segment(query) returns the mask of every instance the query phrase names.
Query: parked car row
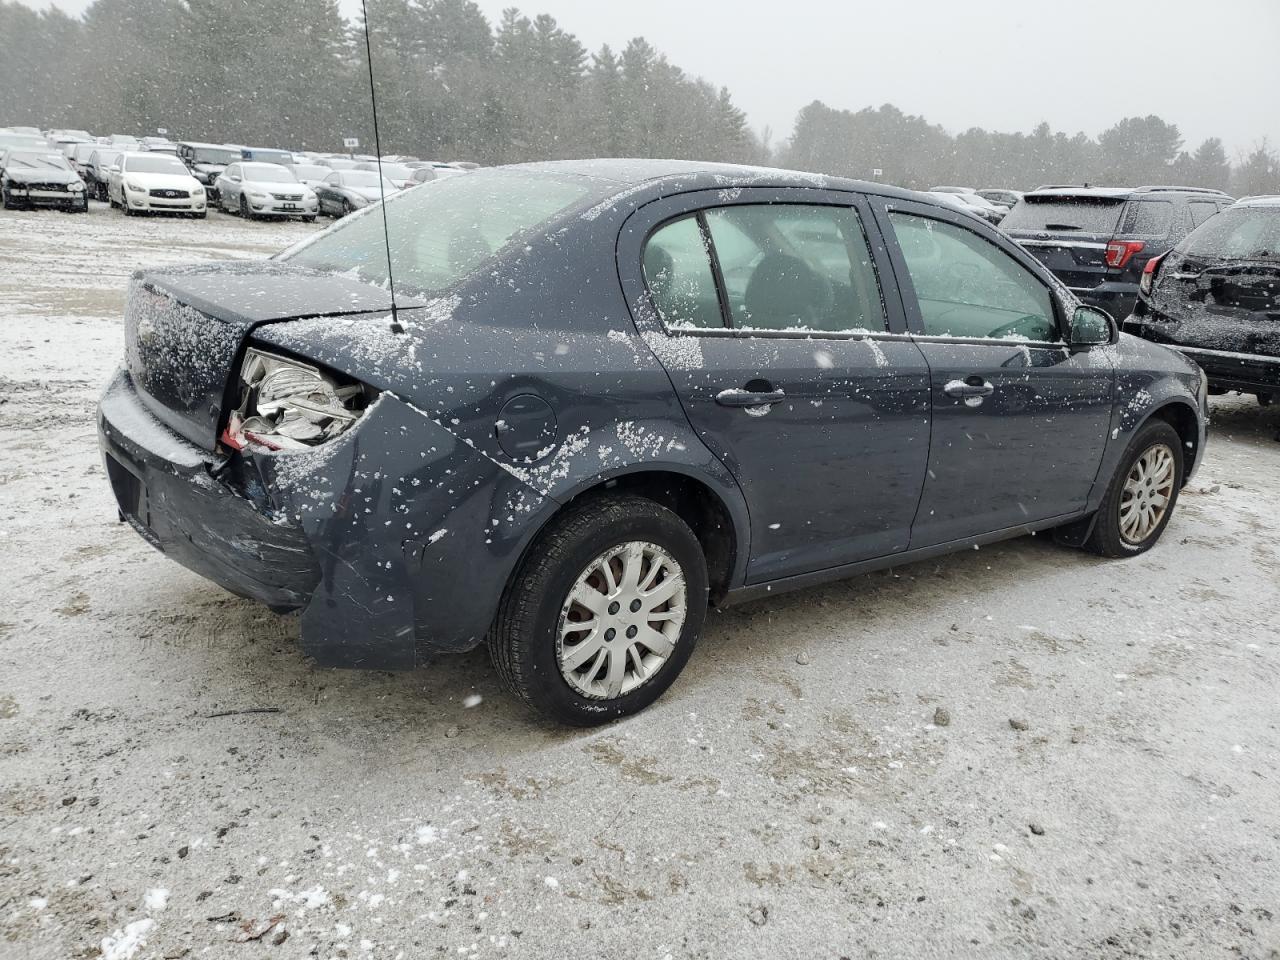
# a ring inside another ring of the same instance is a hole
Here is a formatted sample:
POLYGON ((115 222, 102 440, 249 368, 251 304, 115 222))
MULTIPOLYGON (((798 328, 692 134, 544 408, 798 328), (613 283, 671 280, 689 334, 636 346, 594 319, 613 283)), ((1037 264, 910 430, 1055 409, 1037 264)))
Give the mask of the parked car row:
POLYGON ((83 130, 40 130, 33 127, 0 127, 0 176, 5 206, 52 207, 86 212, 90 198, 109 203, 130 215, 152 212, 174 213, 203 218, 211 206, 250 217, 297 217, 312 221, 320 212, 341 217, 394 191, 469 172, 478 166, 467 162, 442 163, 403 155, 374 156, 313 153, 234 144, 171 140, 153 135, 140 138, 120 134, 95 138, 83 130), (4 162, 8 152, 16 155, 11 163, 4 162))

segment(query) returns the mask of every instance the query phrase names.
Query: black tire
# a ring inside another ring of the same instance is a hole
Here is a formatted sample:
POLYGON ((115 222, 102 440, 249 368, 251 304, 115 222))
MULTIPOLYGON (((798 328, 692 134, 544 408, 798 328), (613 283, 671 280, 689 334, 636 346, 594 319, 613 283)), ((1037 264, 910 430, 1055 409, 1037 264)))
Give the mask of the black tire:
POLYGON ((1113 558, 1135 556, 1148 550, 1158 541, 1174 512, 1182 484, 1184 471, 1183 446, 1181 438, 1175 429, 1164 420, 1149 420, 1136 434, 1126 451, 1109 485, 1085 548, 1099 555, 1113 558), (1173 467, 1172 489, 1160 521, 1140 540, 1130 540, 1122 533, 1121 509, 1125 493, 1125 485, 1140 459, 1163 444, 1172 453, 1173 467))
POLYGON ((1275 396, 1269 392, 1260 392, 1255 395, 1260 406, 1266 407, 1272 405, 1275 396))
POLYGON ((592 499, 570 509, 541 534, 508 585, 488 639, 489 653, 506 688, 526 703, 553 720, 576 726, 596 725, 640 711, 656 700, 674 681, 688 661, 701 631, 707 609, 708 585, 705 557, 696 536, 677 514, 649 499, 633 496, 612 496, 592 499), (571 589, 595 559, 613 547, 639 539, 662 548, 679 566, 686 583, 685 620, 669 656, 650 677, 628 692, 612 698, 590 698, 572 687, 560 670, 556 636, 561 614, 571 589))
POLYGON ((4 209, 15 209, 16 205, 13 201, 10 193, 7 188, 0 188, 0 205, 4 209))
POLYGON ((308 215, 302 217, 302 220, 307 223, 315 223, 317 218, 316 215, 308 215))
POLYGON ((239 215, 246 220, 250 220, 254 218, 250 210, 246 199, 243 193, 239 196, 239 215))
POLYGON ((348 200, 343 199, 340 216, 344 218, 352 214, 353 208, 348 200))

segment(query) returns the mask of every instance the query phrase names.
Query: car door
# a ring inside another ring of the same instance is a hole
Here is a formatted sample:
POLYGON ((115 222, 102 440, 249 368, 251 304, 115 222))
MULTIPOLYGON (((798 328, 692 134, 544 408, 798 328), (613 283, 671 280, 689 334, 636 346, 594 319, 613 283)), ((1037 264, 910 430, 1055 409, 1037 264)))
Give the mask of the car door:
POLYGON ((340 175, 336 171, 327 175, 317 187, 316 191, 319 212, 326 215, 332 211, 333 197, 333 190, 339 182, 340 175))
POLYGON ((338 190, 342 185, 342 175, 335 170, 324 178, 324 195, 323 208, 327 215, 337 216, 340 205, 339 201, 338 190))
POLYGON ((690 421, 709 448, 734 473, 751 514, 747 582, 759 583, 906 550, 926 468, 929 424, 928 371, 923 356, 907 334, 897 298, 883 298, 877 274, 888 265, 859 195, 810 189, 754 189, 687 193, 646 205, 629 219, 620 238, 620 270, 640 333, 667 370, 690 421))
POLYGON ((222 206, 225 211, 234 212, 238 211, 242 184, 242 168, 240 162, 235 162, 227 167, 221 177, 219 192, 222 206))
POLYGON ((907 321, 930 368, 932 421, 928 474, 913 530, 912 549, 1081 513, 1098 472, 1107 439, 1114 394, 1114 371, 1108 349, 1072 351, 1066 344, 1066 323, 1060 299, 1042 267, 1010 241, 977 227, 969 219, 934 207, 886 199, 875 204, 903 298, 907 321))
POLYGON ((124 158, 123 155, 114 161, 108 171, 108 194, 120 204, 124 204, 123 187, 123 172, 124 158))

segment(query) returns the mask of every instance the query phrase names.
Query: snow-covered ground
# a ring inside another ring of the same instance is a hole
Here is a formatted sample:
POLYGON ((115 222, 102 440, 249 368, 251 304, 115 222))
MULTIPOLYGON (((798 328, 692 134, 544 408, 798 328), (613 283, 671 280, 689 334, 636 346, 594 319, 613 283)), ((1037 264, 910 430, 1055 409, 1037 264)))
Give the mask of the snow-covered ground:
POLYGON ((96 204, 90 216, 0 212, 0 872, 0 958, 459 957, 1162 958, 1265 957, 1280 944, 1280 699, 1280 410, 1229 397, 1217 401, 1209 458, 1157 550, 1130 562, 1105 562, 1030 538, 712 615, 704 641, 671 693, 643 715, 604 729, 576 732, 542 725, 501 693, 483 651, 401 675, 314 670, 298 653, 295 621, 233 597, 165 559, 119 523, 98 457, 92 405, 122 350, 120 322, 125 276, 138 265, 269 253, 318 228, 244 222, 214 213, 207 222, 129 219, 96 204))

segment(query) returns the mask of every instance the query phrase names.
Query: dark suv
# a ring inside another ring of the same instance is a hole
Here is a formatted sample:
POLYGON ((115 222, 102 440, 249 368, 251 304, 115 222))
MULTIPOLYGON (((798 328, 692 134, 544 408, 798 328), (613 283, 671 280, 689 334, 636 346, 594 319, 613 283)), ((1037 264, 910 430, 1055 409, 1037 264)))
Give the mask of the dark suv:
POLYGON ((1052 186, 1026 193, 1002 222, 1001 228, 1038 258, 1084 302, 1106 309, 1119 319, 1129 315, 1137 299, 1139 282, 1147 261, 1170 250, 1193 229, 1233 202, 1232 198, 1217 190, 1170 186, 1147 186, 1135 188, 1104 188, 1052 186))
POLYGON ((1213 392, 1232 390, 1255 394, 1261 404, 1269 404, 1280 391, 1280 196, 1246 198, 1194 231, 1165 256, 1154 258, 1147 265, 1140 287, 1140 299, 1125 324, 1125 331, 1173 347, 1192 358, 1206 371, 1213 392))

